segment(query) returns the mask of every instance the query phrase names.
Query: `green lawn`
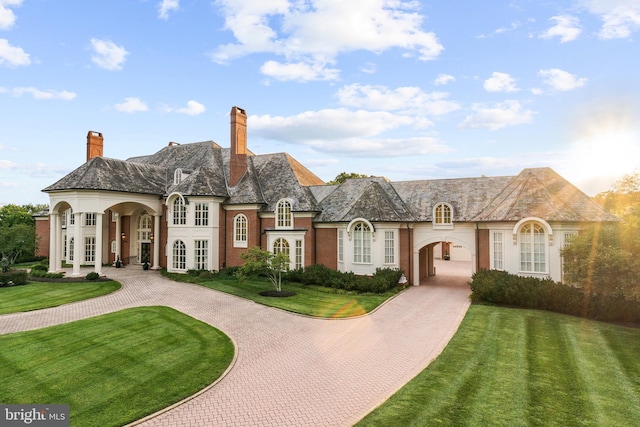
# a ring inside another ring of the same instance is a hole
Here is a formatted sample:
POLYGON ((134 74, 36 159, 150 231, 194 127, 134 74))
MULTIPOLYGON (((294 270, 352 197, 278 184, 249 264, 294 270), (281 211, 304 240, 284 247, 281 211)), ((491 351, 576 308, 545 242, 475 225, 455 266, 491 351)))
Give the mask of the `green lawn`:
POLYGON ((0 402, 19 404, 52 403, 70 404, 72 426, 119 426, 135 420, 168 406, 194 393, 216 380, 226 369, 233 358, 234 348, 229 338, 217 329, 167 307, 141 307, 38 330, 0 336, 0 402))
POLYGON ((640 425, 640 330, 596 322, 548 312, 472 305, 455 336, 443 352, 431 365, 377 409, 362 420, 357 426, 635 426, 640 425))
POLYGON ((68 303, 100 296, 119 290, 121 286, 118 282, 112 281, 103 282, 91 281, 85 282, 30 282, 26 285, 0 288, 0 314, 27 311, 57 306, 68 303))
POLYGON ((264 297, 259 295, 260 292, 274 289, 268 280, 250 279, 240 283, 236 280, 212 280, 199 283, 200 285, 255 301, 262 304, 305 315, 326 318, 343 318, 361 315, 369 312, 397 293, 396 290, 380 294, 365 294, 349 293, 328 288, 288 283, 282 285, 282 291, 293 291, 297 295, 285 298, 273 297, 264 297))

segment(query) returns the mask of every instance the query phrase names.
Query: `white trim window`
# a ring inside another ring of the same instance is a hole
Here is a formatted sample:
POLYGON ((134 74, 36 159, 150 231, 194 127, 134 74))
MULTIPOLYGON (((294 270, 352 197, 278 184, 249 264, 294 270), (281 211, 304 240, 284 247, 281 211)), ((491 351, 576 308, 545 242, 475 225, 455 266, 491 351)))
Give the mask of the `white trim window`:
POLYGON ((85 237, 85 256, 84 258, 85 262, 94 262, 95 260, 95 253, 96 247, 95 249, 96 238, 92 236, 90 237, 85 237))
POLYGON ((67 211, 64 211, 61 215, 61 227, 62 229, 66 229, 67 225, 67 211))
POLYGON ((385 257, 384 264, 395 264, 395 235, 394 231, 385 231, 385 257))
POLYGON ((137 233, 138 237, 138 241, 150 242, 151 240, 152 228, 151 230, 152 225, 151 216, 148 214, 143 214, 139 220, 137 233))
POLYGON ((209 207, 208 203, 195 203, 195 226, 209 226, 209 207))
POLYGON ((303 267, 303 251, 302 240, 296 240, 295 243, 295 269, 299 269, 303 267))
POLYGON ((287 240, 283 238, 279 238, 274 241, 273 248, 273 253, 275 254, 284 253, 289 256, 290 252, 290 248, 289 244, 287 240))
POLYGON ((186 225, 186 207, 184 201, 181 197, 177 197, 173 203, 173 225, 186 225))
POLYGON ((434 207, 433 216, 433 221, 435 225, 452 225, 452 208, 450 204, 444 203, 439 203, 434 207))
POLYGON ((492 268, 496 270, 504 270, 504 245, 503 232, 499 231, 493 233, 493 251, 492 268))
POLYGON ((68 236, 65 234, 63 238, 63 254, 62 258, 63 260, 67 260, 68 248, 68 236))
POLYGON ((248 221, 247 217, 243 214, 239 214, 234 217, 233 233, 234 235, 234 247, 239 247, 246 248, 248 244, 248 221))
POLYGON ((182 240, 177 240, 173 243, 172 260, 172 265, 174 269, 179 270, 186 270, 186 246, 182 240))
POLYGON ((291 202, 288 200, 283 199, 283 200, 278 201, 276 208, 276 228, 281 229, 289 229, 293 228, 292 207, 291 202))
POLYGON ((372 231, 368 224, 363 222, 359 222, 353 226, 353 257, 354 263, 359 263, 370 264, 372 261, 371 251, 372 241, 372 231))
POLYGON ((178 168, 174 171, 174 185, 176 185, 180 184, 183 178, 182 178, 183 176, 182 169, 178 168))
POLYGON ((70 209, 69 212, 69 225, 75 225, 75 217, 74 213, 72 209, 70 209))
POLYGON ((86 213, 85 216, 85 225, 88 226, 96 226, 96 214, 94 213, 86 213))
POLYGON ((539 224, 531 222, 523 225, 520 229, 519 235, 520 237, 520 270, 523 272, 532 272, 539 273, 546 272, 546 241, 544 228, 539 224))
POLYGON ((338 259, 339 263, 344 261, 344 231, 342 230, 338 230, 338 259))
POLYGON ((68 248, 69 249, 68 256, 68 261, 74 261, 74 255, 75 241, 74 237, 72 237, 69 239, 68 248))
POLYGON ((195 261, 194 265, 196 270, 208 270, 208 240, 194 240, 194 253, 195 257, 194 261, 195 261))
POLYGON ((117 243, 116 245, 116 240, 112 240, 111 243, 111 253, 115 254, 116 253, 117 243))

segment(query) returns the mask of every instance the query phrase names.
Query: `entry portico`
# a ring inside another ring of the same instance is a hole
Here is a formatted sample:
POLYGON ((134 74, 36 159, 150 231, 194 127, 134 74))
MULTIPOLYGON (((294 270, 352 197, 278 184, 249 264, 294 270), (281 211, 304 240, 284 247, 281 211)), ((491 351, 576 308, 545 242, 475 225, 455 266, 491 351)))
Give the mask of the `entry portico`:
POLYGON ((153 242, 152 258, 144 261, 153 261, 152 269, 160 269, 160 254, 161 218, 163 210, 162 200, 156 196, 140 194, 133 201, 130 194, 121 192, 71 190, 51 194, 50 225, 50 272, 61 271, 63 261, 72 261, 73 267, 72 276, 79 276, 81 264, 93 264, 96 272, 100 274, 103 263, 112 263, 116 260, 124 260, 125 255, 129 257, 132 252, 140 257, 140 248, 130 249, 133 234, 137 243, 146 238, 153 242), (138 236, 130 218, 139 217, 141 212, 153 218, 153 228, 149 236, 138 236), (123 245, 129 244, 129 249, 123 252, 123 245))

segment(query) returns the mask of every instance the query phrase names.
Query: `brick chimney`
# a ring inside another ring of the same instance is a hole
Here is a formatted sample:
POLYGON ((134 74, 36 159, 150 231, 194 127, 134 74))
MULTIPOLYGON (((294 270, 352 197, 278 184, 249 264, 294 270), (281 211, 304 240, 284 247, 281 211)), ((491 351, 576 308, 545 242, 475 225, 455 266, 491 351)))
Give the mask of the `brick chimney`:
POLYGON ((86 162, 95 157, 103 157, 103 135, 99 132, 89 131, 87 135, 87 147, 86 162))
POLYGON ((247 136, 246 132, 247 124, 247 118, 245 110, 234 106, 231 110, 230 117, 230 142, 231 146, 230 151, 230 160, 229 185, 232 187, 236 186, 246 171, 247 169, 247 136))

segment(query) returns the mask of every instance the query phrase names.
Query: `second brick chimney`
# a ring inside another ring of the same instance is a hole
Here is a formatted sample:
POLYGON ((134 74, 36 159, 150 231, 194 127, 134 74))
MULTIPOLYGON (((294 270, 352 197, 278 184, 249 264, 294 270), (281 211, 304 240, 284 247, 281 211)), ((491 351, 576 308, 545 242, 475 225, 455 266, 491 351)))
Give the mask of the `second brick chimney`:
POLYGON ((247 169, 247 135, 246 131, 247 125, 247 118, 245 110, 234 106, 231 110, 230 117, 230 158, 229 185, 232 187, 236 186, 246 171, 247 169))
POLYGON ((86 162, 95 157, 103 157, 103 135, 99 132, 89 131, 87 135, 87 141, 86 162))

